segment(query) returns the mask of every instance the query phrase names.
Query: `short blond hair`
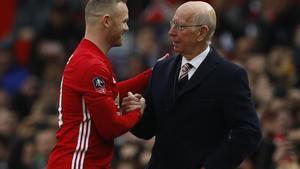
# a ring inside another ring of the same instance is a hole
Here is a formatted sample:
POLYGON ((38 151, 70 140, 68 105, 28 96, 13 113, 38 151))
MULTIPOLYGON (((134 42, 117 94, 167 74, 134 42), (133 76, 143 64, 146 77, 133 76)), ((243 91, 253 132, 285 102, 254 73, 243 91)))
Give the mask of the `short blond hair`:
POLYGON ((86 3, 85 12, 85 18, 86 22, 93 20, 95 15, 100 15, 111 14, 113 10, 114 6, 116 6, 116 4, 121 2, 126 4, 127 2, 127 0, 89 0, 87 4, 86 3))

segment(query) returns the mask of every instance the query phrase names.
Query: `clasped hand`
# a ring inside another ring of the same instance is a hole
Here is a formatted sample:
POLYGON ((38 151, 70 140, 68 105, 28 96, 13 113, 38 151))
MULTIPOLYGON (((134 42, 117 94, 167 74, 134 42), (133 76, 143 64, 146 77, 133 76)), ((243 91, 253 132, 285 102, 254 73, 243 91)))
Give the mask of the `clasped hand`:
POLYGON ((145 99, 139 94, 134 94, 130 92, 128 92, 128 96, 123 98, 122 103, 121 109, 122 109, 123 114, 125 114, 131 111, 138 109, 140 109, 141 115, 143 114, 145 107, 145 99))

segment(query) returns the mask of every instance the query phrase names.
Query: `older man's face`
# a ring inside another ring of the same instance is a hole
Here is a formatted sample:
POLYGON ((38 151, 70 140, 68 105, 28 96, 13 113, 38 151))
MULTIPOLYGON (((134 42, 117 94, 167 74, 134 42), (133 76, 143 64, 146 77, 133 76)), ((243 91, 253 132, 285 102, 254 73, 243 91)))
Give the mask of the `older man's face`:
POLYGON ((195 27, 191 26, 187 27, 187 25, 195 25, 192 21, 192 14, 181 8, 178 8, 171 22, 170 26, 169 35, 171 38, 173 45, 173 47, 174 51, 183 55, 188 55, 194 52, 194 51, 197 46, 197 30, 195 30, 195 27))

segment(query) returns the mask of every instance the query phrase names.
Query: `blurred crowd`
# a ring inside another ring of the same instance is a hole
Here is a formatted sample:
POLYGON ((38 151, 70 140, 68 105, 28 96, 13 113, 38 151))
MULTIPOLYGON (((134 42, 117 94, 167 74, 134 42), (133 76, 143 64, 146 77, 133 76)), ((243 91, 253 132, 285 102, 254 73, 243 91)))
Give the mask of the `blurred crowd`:
MULTIPOLYGON (((84 35, 84 7, 86 0, 12 0, 1 2, 0 11, 1 26, 0 31, 0 169, 46 169, 47 158, 56 141, 55 133, 58 128, 57 119, 57 111, 60 81, 64 66, 72 52, 84 35)), ((300 0, 206 0, 215 8, 218 16, 216 32, 212 44, 226 58, 245 68, 248 72, 252 96, 259 115, 264 136, 258 151, 242 163, 239 169, 300 169, 300 0)), ((140 1, 128 0, 130 19, 129 23, 130 31, 124 35, 123 46, 112 50, 109 55, 118 76, 118 80, 126 79, 154 65, 157 59, 167 53, 172 53, 172 46, 168 36, 169 22, 176 9, 185 0, 144 0, 140 1)), ((140 140, 128 133, 115 140, 116 148, 113 169, 143 169, 150 158, 153 139, 149 141, 140 140)))

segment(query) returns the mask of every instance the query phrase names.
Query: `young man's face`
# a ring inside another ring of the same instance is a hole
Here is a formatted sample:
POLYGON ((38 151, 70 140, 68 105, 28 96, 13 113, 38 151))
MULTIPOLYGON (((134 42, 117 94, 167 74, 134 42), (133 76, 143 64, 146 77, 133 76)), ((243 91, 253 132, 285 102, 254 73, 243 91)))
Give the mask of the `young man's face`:
POLYGON ((110 32, 110 40, 109 38, 112 47, 119 46, 123 45, 122 44, 122 35, 129 30, 127 23, 129 18, 128 13, 128 9, 125 3, 121 2, 117 4, 116 7, 115 11, 112 16, 112 21, 113 23, 110 32))

